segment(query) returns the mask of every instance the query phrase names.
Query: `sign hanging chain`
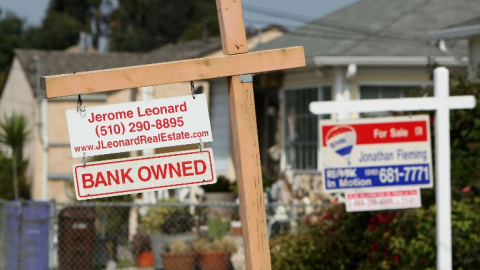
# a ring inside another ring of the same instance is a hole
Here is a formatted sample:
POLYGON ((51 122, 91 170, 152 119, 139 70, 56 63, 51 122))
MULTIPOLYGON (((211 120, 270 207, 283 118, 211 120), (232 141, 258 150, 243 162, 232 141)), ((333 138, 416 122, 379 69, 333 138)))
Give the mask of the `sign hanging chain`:
POLYGON ((195 99, 195 88, 194 83, 192 80, 190 83, 192 95, 193 99, 195 99))
POLYGON ((77 104, 77 111, 81 113, 84 113, 86 111, 85 107, 82 107, 83 102, 81 98, 81 95, 78 95, 77 104))

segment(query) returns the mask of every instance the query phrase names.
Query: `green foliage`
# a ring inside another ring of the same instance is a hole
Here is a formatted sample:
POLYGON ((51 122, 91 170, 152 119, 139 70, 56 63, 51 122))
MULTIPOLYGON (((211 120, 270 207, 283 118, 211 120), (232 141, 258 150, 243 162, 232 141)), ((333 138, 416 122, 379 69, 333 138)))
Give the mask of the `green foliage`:
POLYGON ((23 147, 29 138, 30 136, 30 131, 28 128, 28 121, 25 116, 14 113, 10 116, 5 115, 0 123, 0 142, 11 148, 12 154, 16 156, 18 160, 22 160, 23 153, 23 147))
POLYGON ((120 3, 120 7, 117 11, 115 17, 115 27, 113 28, 111 51, 149 51, 167 43, 175 43, 180 40, 187 40, 200 38, 202 34, 202 25, 206 22, 211 35, 219 35, 218 22, 215 1, 205 0, 198 0, 194 1, 184 0, 175 1, 161 0, 148 0, 143 1, 131 0, 125 0, 120 3))
MULTIPOLYGON (((165 222, 175 211, 175 207, 154 206, 156 207, 150 207, 146 215, 141 218, 141 226, 144 232, 149 233, 161 232, 161 227, 165 222)), ((178 199, 165 199, 160 202, 178 202, 178 199)))
POLYGON ((0 47, 0 70, 3 70, 9 67, 11 62, 13 58, 13 49, 21 46, 22 40, 23 21, 15 15, 11 13, 8 13, 5 15, 2 14, 2 10, 0 8, 0 34, 1 38, 0 47))
MULTIPOLYGON (((12 169, 12 159, 7 157, 2 153, 0 153, 0 199, 11 200, 15 199, 14 197, 14 193, 12 169)), ((26 177, 25 172, 27 168, 28 162, 24 160, 23 162, 19 162, 17 168, 19 172, 18 179, 19 197, 23 199, 30 199, 30 187, 27 181, 26 177)))
MULTIPOLYGON (((210 36, 219 36, 219 27, 215 2, 210 0, 198 0, 194 1, 186 0, 173 1, 163 0, 127 0, 119 1, 119 6, 110 5, 110 11, 104 12, 110 1, 100 0, 76 1, 72 0, 51 0, 47 13, 40 27, 32 27, 24 29, 24 21, 13 14, 3 16, 0 9, 0 32, 2 39, 0 46, 0 71, 7 69, 13 58, 13 49, 18 47, 49 50, 63 50, 78 43, 79 33, 83 31, 92 35, 94 48, 98 48, 98 39, 100 35, 108 36, 111 51, 149 51, 168 43, 175 43, 181 40, 189 40, 201 38, 204 24, 207 28, 210 36)), ((0 85, 4 84, 0 80, 0 85)))
POLYGON ((230 227, 229 226, 229 222, 223 221, 219 218, 217 217, 213 217, 207 220, 208 231, 207 232, 209 239, 213 241, 222 239, 228 232, 230 227))
POLYGON ((30 48, 49 50, 62 50, 74 45, 76 45, 79 37, 79 33, 83 30, 81 22, 77 21, 76 19, 65 13, 55 12, 50 12, 44 20, 42 26, 38 28, 30 28, 25 31, 25 47, 30 48))
POLYGON ((166 247, 166 251, 175 254, 180 254, 190 252, 192 251, 192 247, 190 245, 183 241, 178 240, 174 240, 169 243, 168 243, 166 247))
MULTIPOLYGON (((336 206, 325 210, 313 219, 316 223, 309 223, 306 228, 293 235, 280 236, 271 242, 272 269, 380 269, 436 269, 436 211, 435 206, 408 210, 355 213, 346 213, 343 206, 336 206)), ((453 269, 480 269, 480 259, 477 255, 480 248, 480 238, 478 233, 480 229, 480 197, 452 202, 452 210, 453 269)))
POLYGON ((88 12, 90 8, 98 7, 102 0, 88 0, 84 1, 70 0, 51 0, 47 12, 47 16, 52 13, 63 13, 75 19, 76 21, 88 24, 91 16, 88 12))
POLYGON ((183 0, 177 1, 155 0, 144 1, 130 0, 123 1, 117 12, 117 18, 116 25, 114 29, 114 38, 112 46, 112 50, 121 51, 148 51, 168 42, 175 42, 183 30, 187 25, 192 12, 192 5, 193 1, 183 0))
MULTIPOLYGON (((195 222, 193 217, 188 211, 188 207, 166 206, 151 206, 146 215, 140 219, 141 225, 144 232, 149 233, 160 233, 171 234, 182 233, 191 231, 193 227, 195 222)), ((159 202, 161 203, 173 203, 178 202, 178 199, 174 198, 169 199, 165 199, 159 202)))
POLYGON ((208 36, 219 36, 220 32, 218 20, 218 16, 216 12, 215 6, 213 1, 195 1, 195 14, 193 19, 183 32, 179 40, 181 41, 194 40, 203 38, 204 26, 208 32, 208 36))
POLYGON ((223 238, 218 240, 210 241, 204 238, 199 238, 195 240, 192 244, 193 246, 193 250, 199 252, 220 251, 224 251, 228 253, 235 253, 237 250, 237 246, 235 242, 231 239, 226 237, 223 238))
MULTIPOLYGON (((464 187, 471 186, 471 195, 478 195, 478 191, 480 187, 480 104, 478 103, 474 109, 462 110, 452 110, 450 113, 451 158, 452 180, 452 198, 457 200, 462 198, 466 195, 461 192, 464 187)), ((475 82, 470 81, 461 76, 454 79, 451 88, 451 95, 474 95, 479 103, 480 101, 480 84, 475 82)))
POLYGON ((19 178, 19 174, 21 178, 25 174, 25 170, 19 170, 20 166, 22 166, 18 164, 23 162, 23 147, 25 143, 26 143, 30 136, 30 131, 28 127, 28 122, 25 116, 14 113, 8 117, 5 114, 4 117, 0 122, 0 143, 10 148, 11 152, 11 170, 13 183, 13 187, 14 199, 18 200, 21 198, 19 189, 20 187, 19 178))
POLYGON ((228 178, 224 176, 220 176, 217 178, 217 182, 214 184, 204 185, 200 186, 203 188, 205 192, 227 192, 232 191, 232 186, 233 186, 228 178))
POLYGON ((1 38, 0 47, 0 95, 3 90, 9 70, 14 54, 14 49, 22 46, 23 42, 22 41, 23 27, 24 23, 22 19, 18 18, 15 14, 11 13, 3 14, 0 7, 0 34, 1 38))

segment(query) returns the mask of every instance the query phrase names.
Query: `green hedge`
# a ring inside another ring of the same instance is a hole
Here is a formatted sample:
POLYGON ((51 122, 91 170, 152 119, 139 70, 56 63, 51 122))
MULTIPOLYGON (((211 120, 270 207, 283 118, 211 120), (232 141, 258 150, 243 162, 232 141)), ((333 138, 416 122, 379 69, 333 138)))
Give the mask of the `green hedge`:
MULTIPOLYGON (((325 210, 321 213, 312 217, 300 228, 296 234, 280 236, 271 242, 272 269, 297 269, 301 270, 316 269, 436 269, 436 248, 435 207, 406 210, 351 213, 346 213, 343 204, 325 210)), ((480 198, 466 198, 460 201, 452 201, 453 262, 454 269, 480 269, 480 256, 478 256, 480 247, 480 198)))

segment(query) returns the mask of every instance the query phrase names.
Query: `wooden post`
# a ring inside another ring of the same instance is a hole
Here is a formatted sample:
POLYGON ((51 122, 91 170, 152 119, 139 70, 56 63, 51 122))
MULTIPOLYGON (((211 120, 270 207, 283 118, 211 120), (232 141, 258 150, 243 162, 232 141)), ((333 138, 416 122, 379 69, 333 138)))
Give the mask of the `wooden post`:
POLYGON ((259 151, 257 130, 252 83, 241 83, 239 76, 228 77, 228 86, 230 109, 230 114, 235 162, 240 206, 240 214, 243 231, 243 237, 247 269, 271 269, 270 264, 270 258, 269 245, 267 233, 266 212, 264 198, 259 151))
MULTIPOLYGON (((233 147, 240 206, 240 214, 243 231, 243 239, 247 269, 271 269, 269 245, 267 230, 266 213, 258 141, 255 107, 252 81, 242 82, 239 76, 228 77, 228 88, 231 125, 233 140, 233 147)), ((233 54, 246 53, 248 49, 243 18, 241 0, 216 0, 224 54, 233 54)))
POLYGON ((224 56, 212 58, 205 58, 121 68, 41 77, 41 87, 45 97, 49 98, 101 92, 146 86, 223 77, 227 77, 235 162, 240 204, 240 211, 242 226, 247 270, 267 270, 271 269, 266 217, 261 171, 255 110, 254 103, 253 84, 251 80, 241 80, 242 75, 305 66, 304 48, 298 47, 248 53, 241 2, 240 0, 216 0, 221 32, 224 56))

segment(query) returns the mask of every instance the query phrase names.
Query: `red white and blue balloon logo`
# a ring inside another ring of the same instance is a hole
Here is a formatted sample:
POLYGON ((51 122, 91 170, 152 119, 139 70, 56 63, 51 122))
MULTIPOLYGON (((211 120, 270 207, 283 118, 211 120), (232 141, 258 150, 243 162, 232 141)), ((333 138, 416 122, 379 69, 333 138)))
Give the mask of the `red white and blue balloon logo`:
POLYGON ((357 135, 354 129, 350 126, 337 126, 327 132, 325 140, 328 147, 332 149, 337 154, 346 159, 350 166, 350 155, 353 148, 356 143, 357 135))

